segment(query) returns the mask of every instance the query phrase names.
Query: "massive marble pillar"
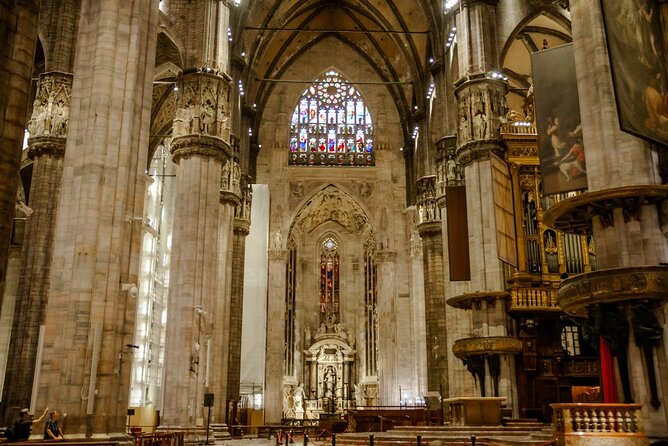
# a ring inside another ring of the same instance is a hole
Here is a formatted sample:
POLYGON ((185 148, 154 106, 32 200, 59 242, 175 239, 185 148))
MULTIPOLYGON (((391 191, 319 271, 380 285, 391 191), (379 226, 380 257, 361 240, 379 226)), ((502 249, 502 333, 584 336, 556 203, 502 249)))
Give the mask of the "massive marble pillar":
MULTIPOLYGON (((499 66, 496 36, 496 9, 498 0, 463 0, 456 17, 457 29, 457 52, 459 63, 460 77, 455 83, 459 122, 456 155, 456 162, 463 166, 465 179, 471 273, 470 290, 495 293, 505 290, 504 261, 512 264, 515 260, 511 258, 514 251, 514 231, 507 229, 507 222, 498 220, 503 216, 496 210, 506 202, 500 198, 510 190, 501 188, 509 178, 508 168, 503 158, 504 146, 500 137, 500 124, 505 112, 505 96, 508 87, 503 77, 498 75, 499 66)), ((484 324, 478 327, 472 327, 478 336, 491 337, 508 336, 508 316, 502 304, 484 306, 484 324)), ((508 379, 514 377, 513 358, 504 352, 504 358, 500 363, 500 371, 493 371, 496 376, 502 375, 504 384, 499 390, 499 395, 507 398, 506 405, 516 408, 516 393, 508 379)))
MULTIPOLYGON (((573 222, 593 235, 597 249, 598 270, 570 278, 562 283, 559 293, 559 304, 568 312, 587 312, 593 316, 589 322, 608 341, 616 357, 619 397, 627 402, 642 403, 643 424, 650 437, 668 438, 668 404, 661 392, 668 383, 668 367, 665 328, 668 271, 664 265, 668 260, 668 245, 662 229, 668 220, 668 215, 665 211, 668 188, 662 186, 655 154, 648 142, 620 130, 605 32, 600 1, 570 0, 574 50, 587 169, 588 191, 548 210, 545 218, 558 228, 579 211, 586 221, 573 222), (662 198, 664 203, 659 207, 655 204, 662 198)), ((641 64, 641 54, 637 52, 621 63, 641 64)), ((656 1, 653 8, 662 6, 656 1)))
MULTIPOLYGON (((427 368, 426 349, 425 345, 426 333, 425 300, 424 295, 425 291, 423 253, 422 243, 417 230, 414 230, 409 242, 410 250, 410 266, 409 273, 411 288, 412 303, 411 308, 411 324, 414 329, 412 340, 413 349, 416 359, 413 365, 413 396, 418 403, 427 387, 427 368)), ((405 212, 412 222, 416 221, 416 212, 414 208, 409 208, 405 212)))
POLYGON ((21 157, 21 149, 27 118, 28 103, 30 94, 31 78, 37 32, 39 0, 11 0, 0 3, 0 39, 4 42, 0 46, 0 301, 2 298, 6 277, 9 246, 15 209, 16 192, 19 181, 19 168, 21 157))
POLYGON ((232 278, 230 300, 230 312, 228 354, 227 400, 235 405, 239 398, 240 387, 241 353, 244 275, 246 240, 250 230, 250 214, 252 195, 252 189, 248 179, 244 176, 240 185, 241 201, 235 209, 232 249, 232 262, 231 270, 232 278))
POLYGON ((180 426, 190 428, 203 425, 205 421, 204 394, 213 392, 216 411, 220 418, 224 412, 224 386, 220 370, 225 362, 225 346, 221 337, 225 337, 225 298, 220 279, 221 262, 225 263, 228 259, 221 251, 221 237, 227 237, 226 230, 231 230, 234 205, 229 203, 227 187, 221 192, 225 165, 228 182, 232 172, 228 122, 230 80, 211 69, 188 69, 178 79, 179 94, 171 149, 174 161, 178 163, 174 219, 166 343, 165 374, 165 397, 161 425, 166 426, 180 426))
POLYGON ((282 417, 283 401, 283 387, 285 344, 284 346, 286 283, 286 276, 288 256, 289 251, 280 246, 276 246, 269 250, 269 267, 267 311, 267 326, 265 360, 265 384, 264 401, 265 415, 264 420, 266 424, 275 423, 280 423, 282 417))
POLYGON ((125 435, 131 353, 126 346, 132 343, 136 308, 135 296, 124 289, 123 284, 137 282, 138 266, 145 185, 144 174, 148 146, 153 70, 158 20, 158 1, 100 2, 96 0, 83 0, 77 41, 67 145, 63 166, 62 184, 56 226, 53 260, 45 323, 36 408, 51 407, 67 414, 67 431, 70 437, 99 435, 110 436, 125 435))
POLYGON ((377 285, 378 339, 377 343, 378 353, 378 405, 398 406, 400 402, 398 374, 397 370, 400 360, 397 345, 396 277, 396 252, 387 250, 378 250, 375 256, 375 260, 377 267, 377 285))
POLYGON ((31 213, 27 219, 23 241, 22 256, 8 358, 9 363, 14 364, 7 370, 2 401, 6 417, 15 417, 14 407, 30 407, 40 333, 40 328, 44 323, 46 306, 48 299, 49 278, 52 260, 56 217, 58 206, 71 98, 72 76, 64 73, 50 72, 41 75, 29 128, 30 133, 28 155, 33 161, 30 200, 31 213))
POLYGON ((435 179, 434 175, 421 178, 417 183, 418 196, 417 201, 418 224, 417 229, 422 240, 423 258, 426 329, 427 369, 427 390, 431 392, 439 392, 443 398, 448 396, 447 330, 446 323, 444 279, 443 238, 441 229, 440 210, 436 203, 435 179))
MULTIPOLYGON (((465 180, 462 166, 456 162, 456 137, 450 136, 439 139, 436 144, 436 203, 440 211, 441 219, 441 231, 444 236, 443 252, 445 292, 446 298, 455 296, 469 291, 471 283, 467 280, 460 280, 454 281, 451 274, 450 262, 461 262, 465 256, 458 252, 451 252, 450 237, 464 237, 454 228, 449 228, 449 221, 458 222, 463 226, 464 218, 460 215, 461 209, 457 209, 457 204, 452 202, 449 208, 446 197, 448 188, 465 186, 465 180)), ((469 395, 474 395, 474 379, 468 372, 465 365, 454 356, 452 349, 456 341, 469 335, 472 331, 470 314, 458 310, 450 305, 445 305, 445 311, 446 325, 448 334, 446 346, 448 361, 448 375, 449 393, 450 397, 469 395)))

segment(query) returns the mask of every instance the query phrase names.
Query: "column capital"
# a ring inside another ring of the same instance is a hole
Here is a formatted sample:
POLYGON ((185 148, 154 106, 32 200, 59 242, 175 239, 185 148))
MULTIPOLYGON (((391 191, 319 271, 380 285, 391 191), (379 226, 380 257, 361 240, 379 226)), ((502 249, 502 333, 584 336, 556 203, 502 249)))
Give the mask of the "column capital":
POLYGON ((33 160, 43 155, 49 155, 55 157, 63 157, 64 155, 66 144, 66 139, 64 136, 48 135, 40 135, 38 136, 30 137, 28 141, 28 146, 29 146, 27 154, 29 158, 33 160))
POLYGON ((428 175, 422 177, 416 181, 417 191, 417 198, 416 205, 418 212, 418 222, 421 223, 431 221, 441 221, 440 209, 437 205, 436 200, 436 187, 437 175, 428 175))
POLYGON ((429 221, 431 222, 426 222, 418 224, 417 229, 419 234, 422 239, 429 236, 438 235, 442 234, 442 226, 440 221, 429 221))
POLYGON ((173 132, 175 137, 187 135, 206 135, 219 138, 229 144, 230 136, 230 104, 231 78, 224 73, 210 68, 190 68, 178 77, 176 85, 178 89, 176 101, 177 110, 175 115, 173 132))
POLYGON ((231 191, 227 190, 222 190, 221 188, 220 195, 220 203, 223 204, 229 204, 234 206, 238 206, 241 204, 241 200, 239 196, 235 193, 231 191))
POLYGON ((486 140, 484 141, 472 141, 458 148, 457 161, 464 167, 465 167, 475 162, 489 160, 492 153, 493 153, 502 158, 504 157, 505 148, 504 148, 501 140, 486 140))
POLYGON ((236 235, 246 236, 249 234, 250 228, 250 221, 243 219, 235 218, 234 223, 233 229, 233 233, 236 235))
POLYGON ((174 138, 170 147, 174 163, 179 164, 182 159, 187 159, 194 156, 207 157, 215 158, 224 164, 231 155, 231 149, 228 143, 219 138, 206 135, 185 135, 174 138))
POLYGON ((28 129, 31 137, 50 135, 58 136, 64 138, 67 134, 71 102, 72 74, 53 71, 40 74, 38 90, 33 105, 32 114, 28 124, 28 129))

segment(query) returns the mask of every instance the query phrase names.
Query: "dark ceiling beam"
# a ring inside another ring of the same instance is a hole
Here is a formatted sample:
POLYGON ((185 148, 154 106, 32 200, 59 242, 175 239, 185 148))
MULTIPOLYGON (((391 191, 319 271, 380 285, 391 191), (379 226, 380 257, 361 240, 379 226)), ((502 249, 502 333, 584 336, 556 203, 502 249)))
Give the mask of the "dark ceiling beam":
POLYGON ((270 27, 257 27, 245 26, 244 30, 271 31, 290 31, 318 33, 339 33, 343 34, 347 33, 364 34, 372 34, 376 33, 385 34, 406 34, 429 35, 430 31, 414 31, 392 30, 381 30, 359 29, 327 29, 305 28, 270 27))
MULTIPOLYGON (((354 85, 398 85, 396 84, 405 85, 410 85, 414 83, 411 81, 352 81, 348 80, 344 83, 354 85)), ((263 82, 290 83, 308 84, 327 83, 323 81, 319 82, 312 80, 281 79, 273 78, 255 78, 256 81, 263 82)))

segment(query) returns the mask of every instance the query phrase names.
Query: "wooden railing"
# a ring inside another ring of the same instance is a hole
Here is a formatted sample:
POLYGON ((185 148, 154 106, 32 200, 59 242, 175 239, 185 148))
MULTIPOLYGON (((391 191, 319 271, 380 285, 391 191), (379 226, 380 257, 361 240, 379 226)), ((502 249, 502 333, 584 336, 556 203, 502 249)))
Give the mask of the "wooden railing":
POLYGON ((518 287, 510 289, 510 311, 535 310, 561 311, 557 303, 557 289, 526 287, 518 287))
POLYGON ((139 433, 133 434, 134 440, 134 446, 184 446, 184 432, 162 432, 158 433, 144 434, 139 433))
POLYGON ((550 404, 554 411, 554 426, 557 437, 557 444, 562 445, 566 444, 573 445, 579 444, 594 445, 620 444, 627 445, 642 445, 647 444, 647 437, 643 428, 640 410, 642 406, 638 404, 573 403, 575 404, 550 404))

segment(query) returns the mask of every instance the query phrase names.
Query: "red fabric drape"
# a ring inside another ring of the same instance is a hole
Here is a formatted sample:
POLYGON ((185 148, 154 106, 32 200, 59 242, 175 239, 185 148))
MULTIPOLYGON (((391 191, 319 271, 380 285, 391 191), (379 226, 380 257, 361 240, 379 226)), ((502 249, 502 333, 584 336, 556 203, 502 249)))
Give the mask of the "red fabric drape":
POLYGON ((618 401, 617 391, 615 378, 613 357, 608 342, 602 337, 600 337, 600 355, 602 388, 604 399, 604 403, 617 403, 618 401))

